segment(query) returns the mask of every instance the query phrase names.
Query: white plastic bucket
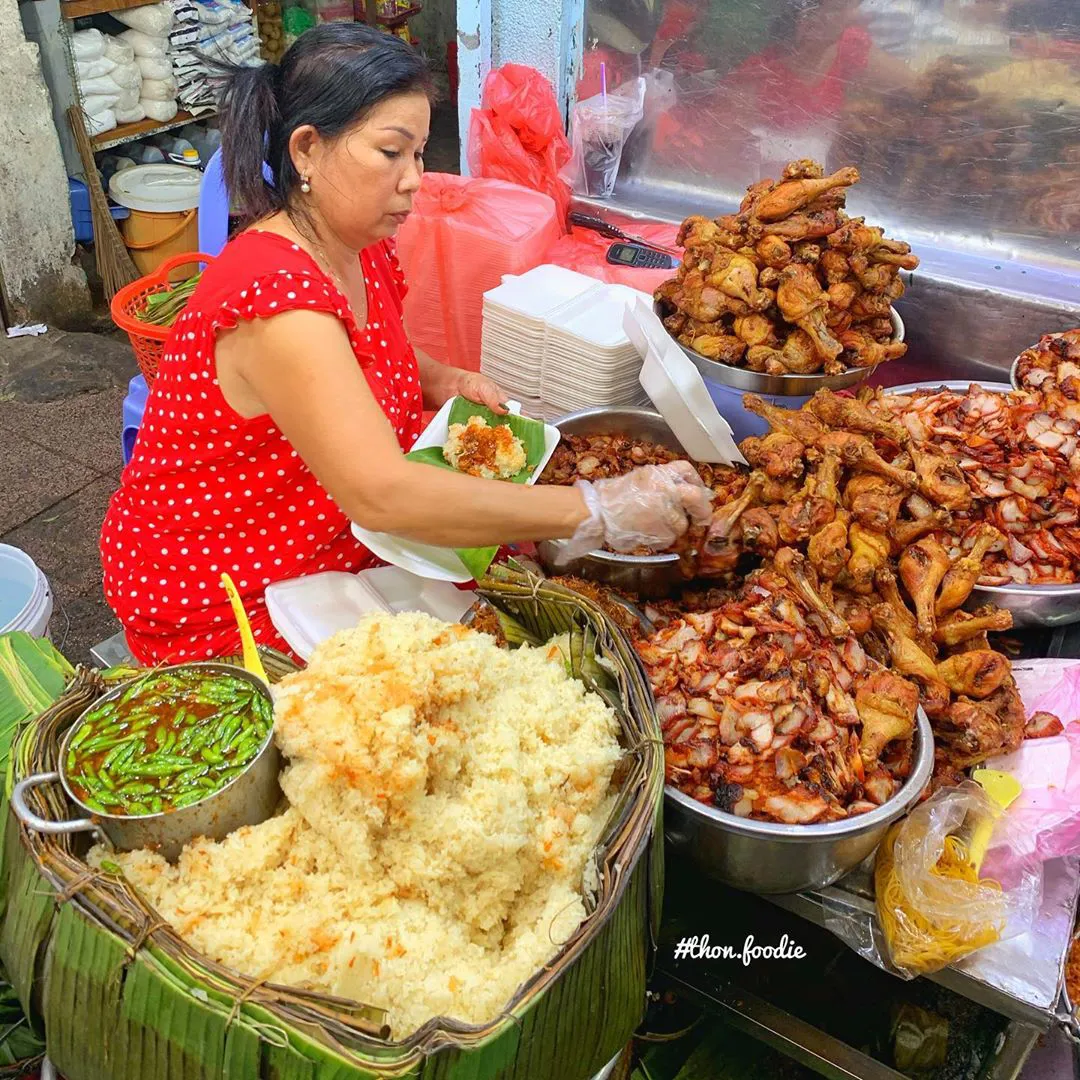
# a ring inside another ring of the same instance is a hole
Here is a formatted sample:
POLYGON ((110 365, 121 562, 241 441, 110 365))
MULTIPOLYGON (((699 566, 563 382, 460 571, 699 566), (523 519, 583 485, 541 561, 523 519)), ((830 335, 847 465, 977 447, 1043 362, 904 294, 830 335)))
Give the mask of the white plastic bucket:
POLYGON ((0 544, 0 633, 17 630, 25 631, 36 637, 47 637, 53 608, 53 599, 47 579, 29 556, 15 547, 0 544))

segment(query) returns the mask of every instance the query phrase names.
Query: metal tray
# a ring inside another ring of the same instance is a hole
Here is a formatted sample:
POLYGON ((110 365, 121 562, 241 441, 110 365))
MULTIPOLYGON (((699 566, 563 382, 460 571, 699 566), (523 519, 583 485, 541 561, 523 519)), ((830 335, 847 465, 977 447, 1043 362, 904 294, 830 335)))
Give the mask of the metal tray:
MULTIPOLYGON (((975 585, 967 606, 975 607, 989 602, 1012 613, 1014 628, 1053 627, 1080 622, 1080 583, 1070 585, 1026 585, 993 586, 975 585)), ((965 392, 974 380, 929 380, 924 382, 882 388, 889 394, 908 394, 923 390, 944 389, 965 392)), ((985 390, 996 393, 1009 393, 1013 388, 1008 383, 980 382, 976 383, 985 390)))

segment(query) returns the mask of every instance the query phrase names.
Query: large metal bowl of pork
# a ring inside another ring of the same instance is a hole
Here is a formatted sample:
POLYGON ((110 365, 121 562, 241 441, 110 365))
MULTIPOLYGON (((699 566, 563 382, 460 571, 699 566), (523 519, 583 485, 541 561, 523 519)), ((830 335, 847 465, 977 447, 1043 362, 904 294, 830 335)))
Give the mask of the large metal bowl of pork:
MULTIPOLYGON (((568 564, 559 562, 566 541, 546 541, 537 544, 537 557, 546 572, 553 574, 569 574, 647 599, 665 598, 687 583, 682 561, 677 554, 625 555, 598 549, 568 564)), ((658 444, 681 454, 685 452, 662 416, 654 410, 638 407, 599 407, 573 412, 551 422, 564 434, 587 435, 618 434, 658 444)))
POLYGON ((792 893, 827 887, 852 870, 877 849, 889 826, 912 808, 930 782, 934 763, 933 735, 927 716, 920 705, 917 711, 912 771, 902 788, 887 802, 873 810, 839 821, 816 824, 784 824, 744 818, 706 805, 670 786, 666 786, 665 835, 672 851, 690 859, 704 875, 737 889, 763 895, 792 893))
MULTIPOLYGON (((1054 627, 1080 622, 1080 583, 1070 584, 975 586, 965 607, 972 608, 989 603, 1011 612, 1015 629, 1054 627)), ((975 380, 948 380, 920 382, 885 388, 885 392, 891 395, 906 395, 924 391, 948 390, 965 393, 975 380)), ((1012 391, 1013 387, 1005 383, 977 381, 979 386, 988 392, 1006 394, 1012 391)))

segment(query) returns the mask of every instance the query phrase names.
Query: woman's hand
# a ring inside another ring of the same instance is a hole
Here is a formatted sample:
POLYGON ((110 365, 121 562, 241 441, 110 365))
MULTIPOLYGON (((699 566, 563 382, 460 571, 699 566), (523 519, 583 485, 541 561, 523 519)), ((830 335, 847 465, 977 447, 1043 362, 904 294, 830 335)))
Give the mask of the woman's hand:
POLYGON ((438 409, 453 397, 460 396, 476 403, 484 405, 501 416, 508 411, 505 407, 506 395, 496 383, 481 374, 449 366, 436 361, 419 349, 414 349, 420 371, 425 408, 438 409))
POLYGON ((684 460, 661 466, 645 466, 625 475, 595 482, 579 481, 576 486, 581 490, 591 517, 579 527, 561 555, 562 562, 569 562, 605 545, 616 552, 630 553, 642 548, 659 551, 669 548, 687 531, 690 525, 705 526, 711 518, 713 493, 702 481, 692 465, 684 460))
POLYGON ((497 414, 502 415, 507 413, 505 402, 507 396, 493 380, 477 372, 466 371, 459 369, 449 369, 456 377, 454 391, 446 397, 461 396, 468 400, 485 406, 497 414))

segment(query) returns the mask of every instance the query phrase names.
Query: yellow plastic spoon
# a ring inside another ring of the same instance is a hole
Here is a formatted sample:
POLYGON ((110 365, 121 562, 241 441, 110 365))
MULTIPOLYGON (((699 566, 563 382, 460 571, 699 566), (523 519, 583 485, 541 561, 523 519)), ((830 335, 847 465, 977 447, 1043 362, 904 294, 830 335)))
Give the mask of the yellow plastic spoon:
MULTIPOLYGON (((980 769, 972 771, 972 779, 982 787, 990 799, 1004 813, 1022 792, 1022 786, 1013 775, 997 770, 980 769)), ((969 863, 978 874, 987 852, 997 818, 988 817, 977 824, 968 846, 969 863)))
POLYGON ((267 675, 259 657, 251 627, 238 592, 229 574, 222 573, 221 580, 231 603, 233 613, 238 625, 242 644, 244 666, 247 671, 268 683, 267 675))

